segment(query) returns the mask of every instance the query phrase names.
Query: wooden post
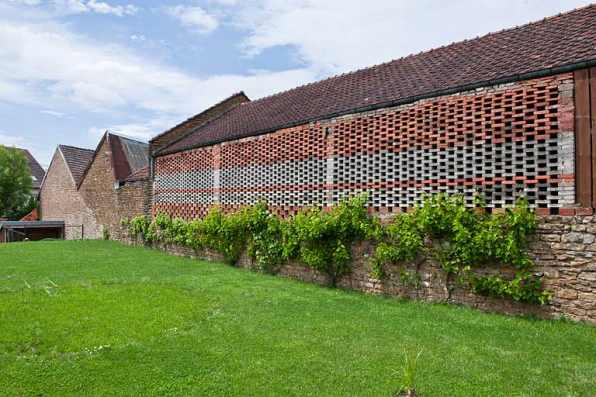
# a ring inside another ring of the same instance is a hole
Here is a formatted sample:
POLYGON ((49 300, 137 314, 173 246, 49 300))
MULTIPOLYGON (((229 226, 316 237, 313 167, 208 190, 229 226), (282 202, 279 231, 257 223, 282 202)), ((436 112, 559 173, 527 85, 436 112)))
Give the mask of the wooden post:
POLYGON ((592 152, 591 154, 592 162, 592 207, 596 209, 596 180, 593 179, 596 178, 596 117, 596 67, 592 67, 589 71, 589 83, 590 93, 589 97, 590 109, 589 115, 590 115, 591 132, 592 142, 591 148, 592 152))
POLYGON ((575 155, 576 187, 576 201, 584 207, 592 207, 592 143, 590 131, 591 127, 590 118, 590 108, 589 69, 574 71, 575 125, 575 145, 576 151, 575 155))

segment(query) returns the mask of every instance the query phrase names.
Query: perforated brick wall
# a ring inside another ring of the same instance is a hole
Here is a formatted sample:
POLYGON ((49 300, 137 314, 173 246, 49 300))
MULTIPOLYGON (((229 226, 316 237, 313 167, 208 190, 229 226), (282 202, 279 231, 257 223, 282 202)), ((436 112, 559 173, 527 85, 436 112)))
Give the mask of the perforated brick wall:
POLYGON ((573 74, 561 75, 484 88, 366 113, 354 114, 266 134, 156 158, 154 212, 161 210, 186 219, 204 215, 214 203, 230 208, 264 199, 282 215, 288 215, 305 206, 314 204, 331 205, 348 193, 367 191, 370 208, 380 212, 399 212, 407 209, 421 193, 461 192, 471 206, 475 190, 481 192, 493 208, 511 205, 521 193, 542 213, 555 213, 575 207, 573 74))

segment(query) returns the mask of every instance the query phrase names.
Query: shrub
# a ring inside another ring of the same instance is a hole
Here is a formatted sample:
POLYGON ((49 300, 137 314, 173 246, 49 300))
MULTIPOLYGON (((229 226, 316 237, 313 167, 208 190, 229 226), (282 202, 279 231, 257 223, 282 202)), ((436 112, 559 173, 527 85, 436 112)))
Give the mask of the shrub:
POLYGON ((350 273, 351 256, 349 251, 352 241, 363 238, 377 226, 376 218, 368 217, 365 205, 366 197, 361 195, 350 198, 345 198, 337 205, 332 206, 328 211, 318 207, 309 208, 301 211, 291 218, 284 234, 284 253, 286 258, 296 258, 314 269, 327 273, 331 279, 331 283, 335 285, 339 277, 350 273))
MULTIPOLYGON (((329 275, 332 285, 336 284, 339 278, 351 272, 351 260, 350 248, 354 240, 368 238, 378 242, 376 256, 370 262, 373 277, 383 278, 383 266, 389 263, 414 262, 418 267, 430 255, 424 240, 433 238, 445 243, 436 252, 437 259, 444 263, 446 274, 457 276, 459 284, 470 287, 473 292, 490 296, 509 297, 521 301, 545 303, 550 297, 550 292, 542 290, 539 278, 531 273, 533 263, 524 251, 528 236, 536 228, 536 214, 521 197, 514 207, 492 216, 485 211, 466 207, 463 197, 442 195, 422 196, 411 212, 397 215, 389 226, 381 226, 376 217, 369 216, 366 209, 366 196, 347 197, 328 209, 317 206, 303 209, 287 220, 279 219, 263 201, 225 214, 221 207, 213 207, 205 218, 188 221, 159 214, 153 220, 145 216, 121 220, 129 235, 140 236, 145 243, 181 244, 194 249, 209 247, 220 252, 228 264, 234 265, 244 249, 263 271, 272 272, 283 260, 296 259, 310 267, 329 275), (510 264, 519 272, 513 280, 507 281, 497 277, 472 274, 471 269, 489 261, 510 264)), ((401 270, 398 273, 404 282, 418 284, 420 277, 401 270)), ((481 209, 485 206, 482 197, 477 197, 474 204, 481 209)))
POLYGON ((531 273, 533 263, 524 250, 528 243, 527 238, 536 228, 536 216, 525 198, 519 198, 515 206, 492 216, 487 213, 484 201, 480 196, 475 199, 476 208, 467 208, 462 197, 442 195, 434 196, 423 196, 410 213, 397 215, 393 223, 375 236, 379 242, 376 258, 371 261, 372 273, 381 278, 383 274, 383 265, 388 263, 411 262, 420 255, 425 255, 429 252, 424 246, 424 239, 430 237, 439 239, 448 243, 436 252, 436 256, 439 261, 444 262, 446 273, 457 275, 460 284, 469 286, 473 292, 491 296, 510 297, 516 300, 544 304, 551 296, 550 292, 542 290, 539 278, 531 273), (479 265, 492 262, 510 264, 519 272, 512 281, 507 281, 495 276, 483 276, 472 274, 471 269, 479 265))

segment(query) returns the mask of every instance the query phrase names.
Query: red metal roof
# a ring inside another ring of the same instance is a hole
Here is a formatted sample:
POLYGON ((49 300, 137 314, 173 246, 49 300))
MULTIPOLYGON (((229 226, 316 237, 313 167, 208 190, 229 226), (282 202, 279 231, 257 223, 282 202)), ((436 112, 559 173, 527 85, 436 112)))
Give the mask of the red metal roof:
POLYGON ((79 189, 84 179, 100 149, 103 143, 107 140, 108 150, 112 170, 114 177, 114 181, 124 180, 144 167, 148 165, 149 159, 149 147, 148 143, 143 142, 106 131, 99 143, 96 150, 93 153, 89 163, 84 171, 78 184, 79 189))
POLYGON ((528 24, 399 59, 379 65, 334 77, 240 105, 228 111, 218 118, 202 126, 159 151, 160 155, 270 131, 291 125, 301 124, 328 116, 365 108, 369 106, 416 98, 420 96, 471 85, 574 64, 596 59, 596 5, 585 7, 528 24))

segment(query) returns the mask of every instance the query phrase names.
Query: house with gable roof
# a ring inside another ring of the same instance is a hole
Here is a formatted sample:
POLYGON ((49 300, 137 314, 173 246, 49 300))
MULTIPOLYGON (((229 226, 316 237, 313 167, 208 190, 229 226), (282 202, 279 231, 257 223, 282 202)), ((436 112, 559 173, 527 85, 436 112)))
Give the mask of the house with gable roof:
POLYGON ((28 149, 16 148, 24 153, 27 159, 32 181, 33 186, 31 192, 31 196, 36 196, 39 192, 40 188, 46 172, 43 168, 31 153, 28 149))
POLYGON ((70 239, 94 237, 98 235, 96 218, 93 212, 87 205, 78 190, 78 186, 86 169, 91 161, 94 151, 87 149, 64 145, 58 145, 40 189, 39 197, 40 207, 39 215, 41 221, 64 221, 65 227, 65 238, 70 239))
POLYGON ((117 239, 124 237, 124 231, 120 223, 122 218, 149 214, 151 210, 152 196, 152 183, 149 177, 149 147, 148 143, 108 131, 105 132, 82 175, 77 187, 79 193, 89 208, 93 211, 97 224, 96 233, 89 238, 98 238, 110 236, 117 239))
POLYGON ((65 221, 65 239, 84 238, 100 238, 104 236, 104 232, 118 238, 124 236, 119 221, 124 217, 148 214, 151 208, 152 186, 149 176, 148 160, 149 156, 147 143, 106 131, 95 150, 83 149, 65 145, 58 145, 40 192, 40 220, 45 221, 65 221))

